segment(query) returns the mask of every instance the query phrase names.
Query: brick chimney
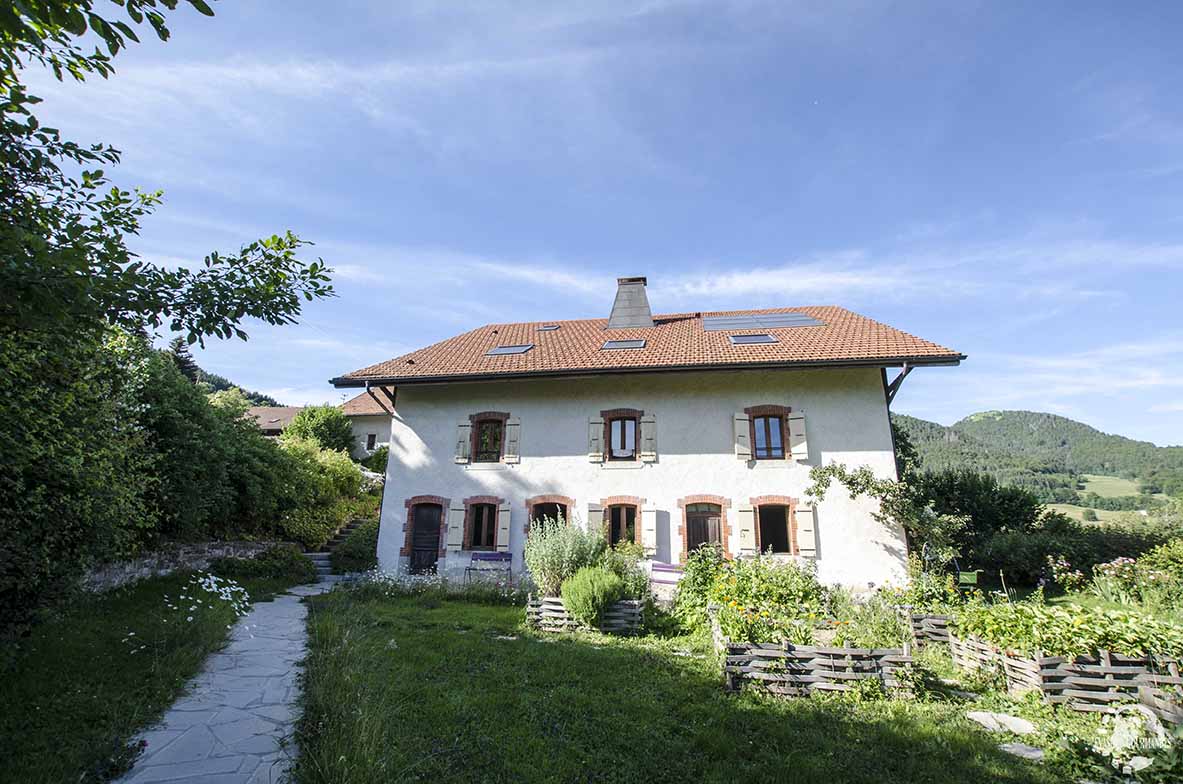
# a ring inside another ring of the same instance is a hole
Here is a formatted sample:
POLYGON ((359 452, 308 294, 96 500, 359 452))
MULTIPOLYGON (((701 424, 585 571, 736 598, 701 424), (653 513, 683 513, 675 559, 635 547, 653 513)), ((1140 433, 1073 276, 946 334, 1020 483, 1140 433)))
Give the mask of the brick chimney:
POLYGON ((618 288, 608 323, 608 329, 653 327, 654 324, 646 293, 647 278, 643 277, 623 277, 617 279, 618 288))

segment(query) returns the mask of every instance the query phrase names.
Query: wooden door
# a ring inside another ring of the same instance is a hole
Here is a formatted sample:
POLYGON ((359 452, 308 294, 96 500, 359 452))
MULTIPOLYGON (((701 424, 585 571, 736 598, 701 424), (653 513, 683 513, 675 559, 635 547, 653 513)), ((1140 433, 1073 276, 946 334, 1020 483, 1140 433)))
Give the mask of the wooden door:
POLYGON ((708 504, 695 504, 693 508, 689 508, 686 513, 687 531, 687 551, 691 552, 704 544, 722 544, 721 510, 717 506, 708 504))
POLYGON ((439 557, 441 523, 443 511, 438 504, 416 504, 412 511, 412 544, 410 562, 410 573, 434 572, 439 557))

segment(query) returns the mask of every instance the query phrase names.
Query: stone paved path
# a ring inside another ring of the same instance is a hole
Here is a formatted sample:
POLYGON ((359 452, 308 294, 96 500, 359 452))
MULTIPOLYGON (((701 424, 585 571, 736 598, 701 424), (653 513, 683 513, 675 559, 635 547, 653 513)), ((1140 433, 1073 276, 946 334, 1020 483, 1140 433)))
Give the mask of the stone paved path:
POLYGON ((269 602, 260 602, 235 626, 226 649, 211 655, 185 695, 167 712, 158 726, 140 735, 149 745, 119 784, 146 784, 154 782, 265 784, 283 781, 292 750, 280 744, 291 732, 296 713, 298 663, 306 652, 306 608, 299 598, 329 590, 331 581, 308 586, 299 586, 269 602))

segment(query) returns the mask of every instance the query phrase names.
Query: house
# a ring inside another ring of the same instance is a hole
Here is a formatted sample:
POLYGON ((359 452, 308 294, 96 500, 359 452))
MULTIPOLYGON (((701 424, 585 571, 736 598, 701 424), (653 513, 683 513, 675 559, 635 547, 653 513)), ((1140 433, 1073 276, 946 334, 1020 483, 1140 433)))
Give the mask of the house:
POLYGON ((814 507, 805 496, 811 467, 838 461, 853 467, 868 465, 881 477, 896 476, 888 407, 903 378, 916 366, 958 365, 964 355, 835 306, 651 315, 644 277, 621 279, 609 318, 488 325, 332 380, 340 388, 386 388, 395 402, 379 542, 380 565, 461 575, 476 551, 509 552, 515 570, 521 568, 523 545, 533 519, 560 515, 578 524, 602 528, 610 541, 634 540, 653 562, 678 564, 702 543, 716 542, 732 557, 767 551, 816 562, 820 579, 860 587, 904 578, 905 535, 874 520, 872 499, 851 499, 838 487, 814 507), (887 368, 901 368, 889 383, 887 368))
POLYGON ((288 406, 255 406, 247 409, 246 416, 255 419, 258 423, 265 436, 278 437, 302 409, 302 407, 288 406))
POLYGON ((342 404, 341 409, 350 422, 355 439, 352 455, 359 459, 367 457, 383 446, 389 445, 393 412, 393 396, 388 390, 374 386, 342 404))

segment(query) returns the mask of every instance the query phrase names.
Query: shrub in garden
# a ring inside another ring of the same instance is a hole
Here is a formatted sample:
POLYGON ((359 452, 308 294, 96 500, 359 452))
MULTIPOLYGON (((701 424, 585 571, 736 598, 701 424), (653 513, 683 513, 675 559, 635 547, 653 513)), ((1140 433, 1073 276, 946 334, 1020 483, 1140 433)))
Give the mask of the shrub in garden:
POLYGON ((310 559, 303 555, 298 548, 290 544, 280 544, 263 551, 253 558, 226 557, 215 559, 209 564, 209 571, 219 577, 237 580, 256 578, 282 579, 297 584, 315 582, 317 578, 316 568, 310 559))
POLYGON ((385 445, 380 447, 367 457, 360 461, 363 466, 370 470, 384 475, 388 466, 389 448, 385 445))
POLYGON ((622 581, 624 588, 624 598, 641 599, 649 594, 649 577, 639 563, 644 557, 643 547, 633 542, 621 541, 614 547, 606 548, 600 561, 600 565, 617 575, 622 581))
POLYGON ((722 548, 715 545, 705 545, 690 553, 684 566, 682 579, 678 583, 674 601, 674 613, 683 625, 691 629, 699 627, 706 623, 710 591, 715 583, 725 571, 727 562, 724 557, 722 548))
POLYGON ((524 561, 542 595, 550 597, 560 596, 561 584, 582 568, 596 564, 600 559, 606 547, 606 541, 600 532, 589 532, 574 524, 568 524, 561 516, 557 519, 544 518, 533 523, 529 531, 524 549, 524 561))
POLYGON ((371 519, 353 530, 343 542, 331 552, 330 561, 333 573, 337 574, 367 571, 377 566, 376 550, 379 532, 379 522, 371 519))
POLYGON ((1138 559, 1139 566, 1145 570, 1157 572, 1167 575, 1173 581, 1183 586, 1183 537, 1158 546, 1146 553, 1138 559))
POLYGON ((308 549, 317 550, 330 540, 336 531, 340 529, 351 517, 352 506, 348 499, 343 499, 324 506, 305 506, 287 513, 280 521, 280 529, 285 538, 298 542, 308 549))
POLYGON ((899 648, 911 637, 911 629, 895 603, 896 597, 894 593, 880 590, 869 596, 856 598, 845 588, 831 588, 828 593, 828 602, 835 632, 833 644, 840 646, 847 643, 856 648, 899 648))
POLYGON ((905 587, 887 586, 880 591, 887 602, 897 607, 908 607, 913 613, 934 614, 945 614, 962 603, 963 599, 956 586, 953 575, 946 571, 925 569, 920 559, 911 554, 908 560, 908 583, 905 587))
POLYGON ((354 437, 348 417, 335 405, 307 406, 299 412, 284 430, 281 439, 286 440, 290 439, 311 440, 323 449, 348 453, 354 445, 354 437))
POLYGON ((723 634, 730 639, 751 642, 772 642, 785 639, 798 644, 808 644, 812 641, 814 625, 826 615, 827 591, 818 581, 812 568, 761 556, 754 558, 727 562, 722 573, 717 577, 708 595, 709 601, 719 605, 718 618, 723 634))
POLYGON ((561 594, 564 606, 571 617, 584 624, 593 627, 599 626, 604 613, 612 604, 624 597, 625 586, 621 578, 607 568, 600 566, 592 566, 579 569, 575 574, 562 583, 561 594))

